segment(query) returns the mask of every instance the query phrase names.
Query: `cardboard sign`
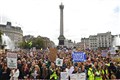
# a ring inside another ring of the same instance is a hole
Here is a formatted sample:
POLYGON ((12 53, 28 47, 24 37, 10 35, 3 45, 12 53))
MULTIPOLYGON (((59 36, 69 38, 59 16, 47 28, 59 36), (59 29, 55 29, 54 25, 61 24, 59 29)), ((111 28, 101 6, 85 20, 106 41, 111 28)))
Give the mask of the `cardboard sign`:
POLYGON ((15 53, 7 53, 7 67, 10 68, 17 68, 17 54, 15 53))
POLYGON ((63 64, 63 59, 61 59, 57 58, 56 61, 56 65, 58 66, 62 66, 63 64))
POLYGON ((48 57, 51 62, 54 62, 56 59, 57 53, 57 49, 53 48, 50 48, 50 53, 49 51, 48 57))

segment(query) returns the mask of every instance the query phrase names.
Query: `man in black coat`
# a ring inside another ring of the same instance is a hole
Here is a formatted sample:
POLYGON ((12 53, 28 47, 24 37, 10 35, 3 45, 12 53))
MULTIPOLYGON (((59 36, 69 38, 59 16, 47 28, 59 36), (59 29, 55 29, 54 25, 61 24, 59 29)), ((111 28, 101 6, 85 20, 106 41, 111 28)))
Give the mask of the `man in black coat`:
POLYGON ((117 69, 116 68, 113 63, 110 63, 110 66, 108 68, 109 75, 109 79, 111 79, 111 75, 115 75, 116 76, 117 69))
POLYGON ((118 66, 117 69, 116 75, 116 79, 120 79, 120 66, 118 66))

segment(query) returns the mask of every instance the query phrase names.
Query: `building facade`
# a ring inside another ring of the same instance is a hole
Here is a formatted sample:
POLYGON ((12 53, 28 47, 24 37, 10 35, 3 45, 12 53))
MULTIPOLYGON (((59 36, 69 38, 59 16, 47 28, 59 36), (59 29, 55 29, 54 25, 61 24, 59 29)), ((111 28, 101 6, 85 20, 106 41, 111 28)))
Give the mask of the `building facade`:
POLYGON ((22 42, 23 38, 23 32, 21 28, 21 27, 12 26, 11 22, 7 22, 7 24, 6 25, 0 24, 0 31, 7 36, 14 42, 15 48, 18 47, 19 43, 22 42))
POLYGON ((104 48, 108 48, 112 47, 113 43, 114 34, 113 36, 111 33, 112 32, 107 32, 105 33, 99 33, 96 35, 90 35, 89 38, 81 38, 81 45, 80 43, 81 46, 80 47, 92 49, 104 48))
POLYGON ((75 42, 74 42, 71 40, 65 39, 64 44, 65 47, 70 48, 74 48, 75 46, 75 42))
POLYGON ((83 49, 88 48, 89 48, 89 38, 81 38, 81 44, 80 44, 82 48, 85 48, 83 49))
POLYGON ((89 48, 92 49, 96 49, 97 47, 97 35, 90 35, 89 38, 89 48))
POLYGON ((107 32, 105 33, 101 33, 97 34, 97 47, 99 48, 104 47, 102 48, 107 48, 112 46, 113 39, 112 38, 111 32, 107 32))

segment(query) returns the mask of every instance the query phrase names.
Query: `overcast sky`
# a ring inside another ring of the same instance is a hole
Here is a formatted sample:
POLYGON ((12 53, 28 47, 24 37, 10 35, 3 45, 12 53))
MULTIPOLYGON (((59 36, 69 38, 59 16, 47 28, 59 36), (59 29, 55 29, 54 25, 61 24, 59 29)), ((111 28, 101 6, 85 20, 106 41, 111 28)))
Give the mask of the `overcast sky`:
POLYGON ((6 19, 9 20, 13 22, 13 25, 19 25, 21 28, 22 26, 23 34, 26 35, 30 34, 36 36, 40 35, 43 36, 48 37, 57 44, 58 44, 59 31, 60 27, 60 11, 59 6, 61 3, 62 2, 64 6, 64 34, 66 38, 78 42, 80 41, 81 37, 87 37, 90 35, 95 35, 98 33, 104 33, 111 30, 112 34, 120 34, 120 0, 0 0, 0 15, 1 15, 8 18, 6 19))

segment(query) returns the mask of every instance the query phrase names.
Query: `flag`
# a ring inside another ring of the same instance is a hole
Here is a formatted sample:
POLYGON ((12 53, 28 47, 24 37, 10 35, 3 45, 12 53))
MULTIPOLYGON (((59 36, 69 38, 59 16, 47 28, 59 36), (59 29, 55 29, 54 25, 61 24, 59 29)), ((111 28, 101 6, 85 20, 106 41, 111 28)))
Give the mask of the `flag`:
POLYGON ((40 50, 42 51, 44 49, 41 48, 40 50))
POLYGON ((32 45, 32 41, 30 41, 29 44, 30 48, 32 45))

